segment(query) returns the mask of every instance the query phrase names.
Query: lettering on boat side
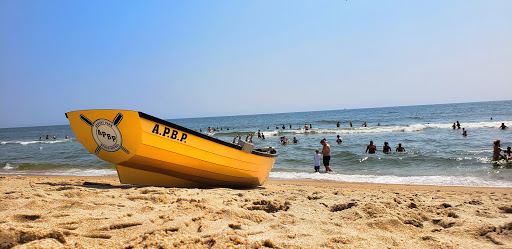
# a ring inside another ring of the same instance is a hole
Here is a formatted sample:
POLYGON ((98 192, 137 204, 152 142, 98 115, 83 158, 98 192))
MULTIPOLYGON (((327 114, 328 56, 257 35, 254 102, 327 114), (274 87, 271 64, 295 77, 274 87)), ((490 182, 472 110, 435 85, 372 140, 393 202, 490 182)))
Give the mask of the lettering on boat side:
POLYGON ((180 133, 179 131, 178 131, 162 125, 162 130, 160 130, 160 126, 159 124, 155 124, 154 129, 153 127, 152 133, 165 137, 181 142, 186 143, 186 140, 188 136, 186 133, 181 132, 181 136, 180 133))
POLYGON ((129 154, 128 150, 122 146, 122 136, 120 131, 117 126, 121 121, 123 117, 122 113, 118 113, 113 121, 105 119, 98 119, 92 123, 85 115, 80 114, 80 119, 88 125, 91 126, 91 130, 92 136, 94 140, 98 146, 95 151, 96 155, 102 149, 109 152, 115 152, 120 149, 129 154))

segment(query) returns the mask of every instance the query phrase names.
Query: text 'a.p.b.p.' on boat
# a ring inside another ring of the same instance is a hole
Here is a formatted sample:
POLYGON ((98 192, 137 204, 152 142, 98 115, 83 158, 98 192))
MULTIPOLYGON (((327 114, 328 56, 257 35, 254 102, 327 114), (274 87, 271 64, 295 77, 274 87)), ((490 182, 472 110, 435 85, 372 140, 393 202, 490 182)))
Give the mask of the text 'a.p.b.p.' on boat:
POLYGON ((255 149, 253 144, 240 138, 235 142, 226 142, 141 112, 122 110, 85 110, 65 113, 77 138, 89 152, 108 162, 115 164, 121 183, 141 185, 173 187, 230 187, 241 188, 261 186, 268 181, 269 173, 277 157, 276 151, 271 147, 267 148, 255 149))

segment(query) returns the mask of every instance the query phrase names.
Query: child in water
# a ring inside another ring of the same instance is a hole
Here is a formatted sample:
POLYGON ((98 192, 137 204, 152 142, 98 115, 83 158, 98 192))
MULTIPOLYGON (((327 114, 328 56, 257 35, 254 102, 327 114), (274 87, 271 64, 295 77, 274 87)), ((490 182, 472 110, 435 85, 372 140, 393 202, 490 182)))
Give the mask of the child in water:
POLYGON ((315 152, 314 159, 314 166, 315 172, 320 172, 320 160, 322 156, 322 155, 319 150, 315 150, 316 154, 315 152))

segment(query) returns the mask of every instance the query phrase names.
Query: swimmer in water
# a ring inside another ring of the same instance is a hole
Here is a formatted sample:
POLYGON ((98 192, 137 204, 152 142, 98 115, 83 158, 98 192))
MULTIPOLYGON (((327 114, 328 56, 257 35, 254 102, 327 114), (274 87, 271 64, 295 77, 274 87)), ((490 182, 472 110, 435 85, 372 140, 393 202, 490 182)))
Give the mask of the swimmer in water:
POLYGON ((403 145, 400 143, 399 144, 397 148, 396 147, 396 152, 405 152, 405 148, 401 146, 403 145))
POLYGON ((384 142, 383 149, 383 153, 389 153, 391 152, 391 148, 388 143, 389 142, 384 142))
POLYGON ((365 153, 373 154, 375 153, 377 148, 376 147, 373 142, 374 141, 370 141, 370 144, 368 145, 367 146, 365 153))

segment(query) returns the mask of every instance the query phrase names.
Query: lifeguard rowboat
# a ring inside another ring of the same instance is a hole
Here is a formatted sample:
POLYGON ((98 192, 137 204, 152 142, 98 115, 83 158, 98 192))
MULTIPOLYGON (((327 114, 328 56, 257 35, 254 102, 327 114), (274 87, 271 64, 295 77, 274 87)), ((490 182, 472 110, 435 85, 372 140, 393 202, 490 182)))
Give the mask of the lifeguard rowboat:
POLYGON ((237 144, 223 141, 157 118, 141 112, 122 110, 85 110, 69 112, 66 115, 77 138, 85 147, 88 151, 102 159, 115 164, 121 183, 142 185, 176 187, 210 187, 214 186, 233 187, 253 187, 262 185, 266 183, 271 169, 277 157, 277 153, 272 148, 260 149, 254 149, 253 144, 239 140, 237 144))

